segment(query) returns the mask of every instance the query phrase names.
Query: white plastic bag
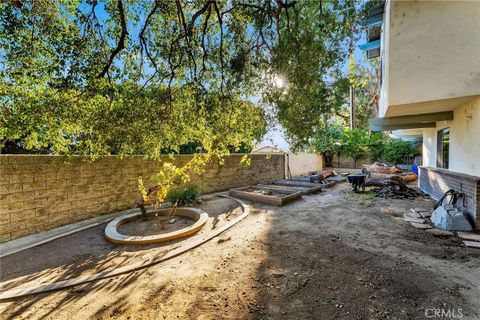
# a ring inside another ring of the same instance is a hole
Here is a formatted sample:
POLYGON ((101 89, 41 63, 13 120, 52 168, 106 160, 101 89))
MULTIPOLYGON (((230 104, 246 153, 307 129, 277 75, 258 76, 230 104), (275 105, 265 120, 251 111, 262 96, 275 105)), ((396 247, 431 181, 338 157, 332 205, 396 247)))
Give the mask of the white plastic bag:
POLYGON ((451 204, 445 204, 437 207, 431 216, 431 220, 435 227, 439 229, 453 231, 471 231, 472 227, 470 223, 462 211, 457 208, 451 204))

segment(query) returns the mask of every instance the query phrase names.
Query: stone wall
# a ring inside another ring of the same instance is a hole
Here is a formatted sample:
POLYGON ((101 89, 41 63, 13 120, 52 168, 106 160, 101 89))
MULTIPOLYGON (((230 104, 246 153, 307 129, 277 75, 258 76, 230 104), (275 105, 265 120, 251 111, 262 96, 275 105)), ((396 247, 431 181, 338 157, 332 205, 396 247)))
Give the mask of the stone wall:
POLYGON ((472 217, 476 223, 477 230, 480 226, 480 177, 472 176, 443 169, 428 167, 420 167, 419 178, 419 186, 421 190, 430 195, 433 199, 438 200, 442 197, 445 192, 451 189, 464 193, 466 197, 465 205, 465 209, 472 217))
MULTIPOLYGON (((159 161, 145 159, 141 156, 137 156, 121 158, 116 156, 103 157, 92 162, 89 158, 76 156, 67 158, 43 155, 0 155, 0 243, 10 240, 99 215, 132 208, 138 195, 138 178, 142 176, 146 185, 152 175, 161 168, 163 161, 172 161, 166 158, 159 161)), ((245 166, 240 163, 241 155, 232 155, 225 158, 223 166, 215 162, 209 165, 202 176, 193 177, 192 183, 197 184, 203 193, 225 190, 234 187, 258 183, 267 183, 284 177, 285 169, 284 154, 269 157, 264 155, 251 155, 251 166, 245 166)), ((192 155, 179 155, 173 161, 179 167, 191 159, 192 155)))

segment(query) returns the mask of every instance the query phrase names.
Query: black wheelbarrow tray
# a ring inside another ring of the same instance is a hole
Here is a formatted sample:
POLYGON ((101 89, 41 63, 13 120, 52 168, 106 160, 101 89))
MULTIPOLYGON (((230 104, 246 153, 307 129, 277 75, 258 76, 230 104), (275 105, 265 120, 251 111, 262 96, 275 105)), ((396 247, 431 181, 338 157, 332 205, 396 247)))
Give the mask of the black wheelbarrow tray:
POLYGON ((365 189, 365 184, 367 175, 365 174, 357 174, 355 175, 351 175, 347 176, 348 182, 351 183, 352 187, 354 192, 359 192, 360 187, 361 188, 363 192, 365 189))

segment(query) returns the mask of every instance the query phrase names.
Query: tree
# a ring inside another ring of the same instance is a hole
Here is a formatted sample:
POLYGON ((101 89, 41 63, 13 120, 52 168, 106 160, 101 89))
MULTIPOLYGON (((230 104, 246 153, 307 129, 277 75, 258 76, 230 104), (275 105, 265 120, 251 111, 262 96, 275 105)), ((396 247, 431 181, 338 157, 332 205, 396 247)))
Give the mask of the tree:
POLYGON ((299 1, 287 19, 280 21, 281 38, 272 55, 272 73, 277 74, 284 79, 285 88, 277 88, 272 84, 272 90, 264 90, 263 100, 275 106, 277 116, 288 137, 292 147, 296 149, 307 145, 316 132, 327 126, 327 122, 333 114, 337 114, 344 98, 344 93, 348 88, 348 80, 342 73, 340 69, 348 54, 348 44, 355 31, 356 21, 356 3, 352 1, 299 1))
MULTIPOLYGON (((251 103, 247 98, 264 93, 277 109, 281 120, 292 134, 304 140, 312 131, 295 133, 295 124, 306 122, 301 128, 315 127, 321 114, 330 111, 335 95, 329 84, 338 62, 344 58, 344 40, 352 34, 356 3, 349 1, 295 1, 279 0, 254 2, 250 1, 180 0, 165 1, 89 0, 81 1, 13 0, 0 3, 0 145, 13 141, 25 150, 46 150, 55 154, 86 154, 94 157, 110 154, 143 154, 156 158, 166 151, 173 154, 180 151, 180 147, 193 142, 200 144, 203 152, 220 157, 232 150, 251 145, 265 130, 265 114, 262 108, 251 103), (274 90, 269 80, 275 74, 284 75, 289 83, 288 94, 283 94, 284 90, 274 90)), ((166 170, 177 178, 189 170, 166 170)))
POLYGON ((354 167, 356 167, 357 161, 368 153, 370 149, 369 144, 369 138, 365 130, 357 129, 352 129, 348 128, 344 130, 342 137, 342 141, 341 152, 354 160, 354 167))
POLYGON ((360 65, 355 63, 352 55, 350 60, 349 77, 351 86, 354 88, 355 100, 354 109, 355 107, 355 127, 363 129, 368 129, 368 119, 378 115, 378 102, 380 90, 380 63, 379 58, 369 59, 369 65, 360 65))
POLYGON ((373 161, 378 161, 384 157, 385 150, 385 146, 388 141, 388 138, 385 133, 381 132, 372 132, 370 136, 369 146, 370 148, 371 157, 373 161))
POLYGON ((332 125, 327 127, 316 132, 313 138, 313 141, 311 149, 315 152, 323 154, 325 159, 325 163, 327 167, 333 166, 332 161, 334 155, 339 153, 341 149, 341 143, 342 139, 343 131, 341 127, 337 125, 332 125))
MULTIPOLYGON (((336 93, 328 85, 345 54, 345 40, 352 35, 356 14, 355 3, 350 1, 293 1, 281 0, 256 2, 246 1, 133 1, 119 0, 57 1, 37 0, 33 1, 11 1, 0 4, 0 50, 2 63, 0 89, 0 141, 17 141, 25 149, 47 148, 54 153, 90 154, 94 155, 142 153, 157 155, 160 150, 177 150, 180 145, 195 141, 196 134, 218 143, 220 136, 237 143, 220 143, 216 148, 248 142, 253 134, 248 133, 244 140, 228 135, 240 128, 240 123, 230 120, 231 115, 242 111, 240 100, 263 91, 274 103, 281 121, 298 141, 312 133, 304 128, 314 128, 320 116, 331 110, 336 93), (287 96, 273 89, 267 78, 278 73, 286 78, 289 88, 287 96), (230 128, 219 134, 207 130, 213 123, 228 124, 230 128), (191 122, 194 114, 201 117, 195 120, 195 130, 188 130, 184 124, 191 122), (121 131, 121 137, 116 136, 112 131, 121 131), (304 132, 295 132, 295 128, 303 128, 304 132), (156 126, 146 124, 152 119, 156 126), (170 136, 174 130, 175 140, 170 136)), ((253 124, 255 116, 250 123, 255 133, 264 123, 253 124)), ((250 114, 247 109, 240 117, 248 119, 250 114)))

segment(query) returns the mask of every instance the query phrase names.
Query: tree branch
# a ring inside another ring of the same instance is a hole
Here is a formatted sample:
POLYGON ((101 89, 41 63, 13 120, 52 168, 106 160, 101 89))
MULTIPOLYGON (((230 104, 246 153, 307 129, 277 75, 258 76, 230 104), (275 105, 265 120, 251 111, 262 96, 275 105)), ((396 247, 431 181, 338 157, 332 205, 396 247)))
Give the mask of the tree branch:
POLYGON ((125 41, 126 37, 128 34, 124 9, 123 5, 122 0, 118 0, 117 3, 117 8, 120 15, 121 28, 121 32, 119 40, 115 49, 111 52, 110 57, 107 64, 106 64, 102 70, 98 75, 97 78, 103 78, 107 73, 115 58, 118 53, 125 48, 125 41))

